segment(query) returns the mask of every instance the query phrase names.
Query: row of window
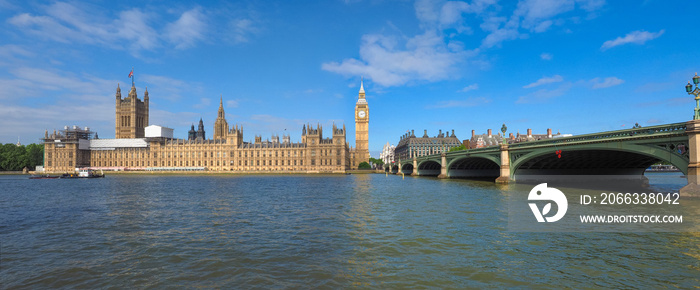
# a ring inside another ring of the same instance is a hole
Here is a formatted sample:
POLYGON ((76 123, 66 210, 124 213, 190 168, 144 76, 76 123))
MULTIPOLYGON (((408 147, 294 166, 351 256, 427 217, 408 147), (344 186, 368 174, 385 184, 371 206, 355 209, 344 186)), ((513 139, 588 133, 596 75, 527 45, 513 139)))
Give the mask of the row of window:
MULTIPOLYGON (((220 161, 203 161, 200 160, 196 161, 160 161, 160 165, 158 161, 95 161, 92 166, 110 166, 108 167, 115 166, 167 166, 215 166, 221 166, 220 161)), ((273 166, 273 160, 255 160, 255 165, 251 159, 250 162, 250 166, 273 166)), ((286 165, 291 166, 303 166, 305 161, 301 160, 290 160, 286 160, 286 165)), ((334 165, 330 159, 319 159, 319 165, 334 165)), ((249 166, 248 160, 238 160, 238 166, 249 166)), ((285 165, 285 160, 274 160, 274 166, 285 165)), ((311 158, 311 165, 316 165, 316 160, 311 158)), ((337 159, 335 165, 341 165, 341 159, 337 159)), ((229 165, 234 166, 235 164, 233 160, 231 160, 229 165)), ((51 166, 51 161, 48 161, 48 166, 51 166)), ((70 165, 72 165, 72 161, 70 161, 70 165)))

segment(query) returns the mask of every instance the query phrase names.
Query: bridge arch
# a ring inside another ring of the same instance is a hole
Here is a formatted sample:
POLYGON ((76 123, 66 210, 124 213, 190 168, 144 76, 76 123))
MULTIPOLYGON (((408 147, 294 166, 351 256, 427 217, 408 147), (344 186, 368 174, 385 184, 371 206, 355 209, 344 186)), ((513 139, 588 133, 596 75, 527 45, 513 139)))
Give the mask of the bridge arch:
POLYGON ((405 174, 409 174, 409 175, 413 173, 413 164, 409 163, 405 163, 407 164, 402 164, 401 171, 401 173, 405 174))
POLYGON ((391 164, 390 171, 391 173, 395 174, 399 172, 399 170, 398 165, 394 165, 396 164, 392 165, 391 164))
POLYGON ((419 176, 436 176, 440 175, 441 171, 441 167, 442 167, 440 163, 434 160, 424 160, 417 164, 419 165, 418 166, 417 171, 419 176))
POLYGON ((500 160, 494 156, 484 155, 473 155, 454 159, 447 163, 447 175, 451 178, 497 178, 500 174, 500 160))
POLYGON ((511 176, 517 180, 517 175, 643 175, 646 168, 659 161, 665 161, 675 166, 685 174, 687 174, 688 162, 687 158, 682 155, 657 146, 649 145, 627 144, 623 146, 614 142, 609 143, 568 146, 563 146, 557 149, 553 147, 537 149, 520 156, 515 154, 511 155, 511 176), (555 150, 562 150, 561 159, 555 154, 555 150))

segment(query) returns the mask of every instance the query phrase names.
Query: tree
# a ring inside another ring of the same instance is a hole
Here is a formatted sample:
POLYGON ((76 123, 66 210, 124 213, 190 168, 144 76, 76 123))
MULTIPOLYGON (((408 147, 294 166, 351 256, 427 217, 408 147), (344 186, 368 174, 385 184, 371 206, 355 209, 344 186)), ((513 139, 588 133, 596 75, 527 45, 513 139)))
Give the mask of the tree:
POLYGON ((467 149, 462 143, 462 145, 455 147, 451 148, 448 152, 458 151, 462 150, 466 150, 467 149))
POLYGON ((16 146, 15 144, 7 143, 9 144, 0 145, 0 171, 18 171, 26 167, 31 170, 35 169, 36 166, 43 164, 43 156, 44 154, 43 145, 34 144, 30 144, 26 146, 16 146))
POLYGON ((358 169, 371 169, 371 168, 370 164, 366 162, 363 162, 359 164, 358 169))
POLYGON ((370 162, 372 163, 380 166, 384 164, 384 163, 381 159, 371 158, 370 156, 370 162))

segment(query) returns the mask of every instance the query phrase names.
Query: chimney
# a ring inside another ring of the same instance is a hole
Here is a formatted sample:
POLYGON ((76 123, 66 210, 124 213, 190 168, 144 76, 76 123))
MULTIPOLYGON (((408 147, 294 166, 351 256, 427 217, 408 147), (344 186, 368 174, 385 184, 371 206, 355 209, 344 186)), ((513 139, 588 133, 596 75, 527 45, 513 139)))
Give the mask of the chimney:
POLYGON ((475 130, 472 130, 471 133, 473 139, 475 136, 475 130))
POLYGON ((439 129, 439 133, 437 137, 441 137, 442 133, 442 131, 443 130, 439 129))
POLYGON ((530 137, 532 136, 532 129, 529 129, 528 127, 527 132, 527 136, 530 137))
POLYGON ((552 138, 552 132, 551 128, 548 128, 547 130, 547 134, 548 138, 552 138))
POLYGON ((428 137, 427 133, 427 129, 424 129, 424 133, 423 138, 427 138, 428 137))
POLYGON ((490 129, 487 130, 488 137, 491 137, 492 135, 492 130, 490 129))
POLYGON ((412 128, 411 132, 411 136, 415 136, 414 131, 412 128))
POLYGON ((452 132, 451 137, 454 137, 455 136, 454 131, 454 129, 452 129, 451 132, 452 132))

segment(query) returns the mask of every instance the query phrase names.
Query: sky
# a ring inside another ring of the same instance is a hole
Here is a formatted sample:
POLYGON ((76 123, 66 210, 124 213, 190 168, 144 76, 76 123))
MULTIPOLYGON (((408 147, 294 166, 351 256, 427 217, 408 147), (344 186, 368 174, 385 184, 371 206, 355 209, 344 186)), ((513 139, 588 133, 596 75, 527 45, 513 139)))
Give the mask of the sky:
POLYGON ((45 132, 71 125, 89 127, 103 138, 114 138, 114 97, 118 83, 126 96, 132 80, 127 76, 133 67, 135 85, 140 99, 146 87, 150 97, 150 123, 175 129, 175 137, 186 138, 188 129, 201 118, 210 137, 221 97, 229 125, 243 126, 245 142, 256 137, 288 134, 299 143, 303 124, 323 125, 328 135, 333 124, 347 126, 347 142, 355 146, 354 108, 362 78, 369 106, 369 150, 375 158, 387 142, 395 145, 408 129, 434 136, 441 130, 454 130, 458 139, 470 139, 472 129, 481 134, 505 124, 512 133, 555 131, 574 135, 629 128, 635 125, 650 126, 691 120, 695 101, 683 88, 700 68, 698 26, 694 12, 700 9, 699 1, 616 1, 594 0, 447 1, 431 0, 406 1, 360 0, 296 1, 206 1, 201 3, 173 1, 0 1, 0 143, 39 143, 45 132))

